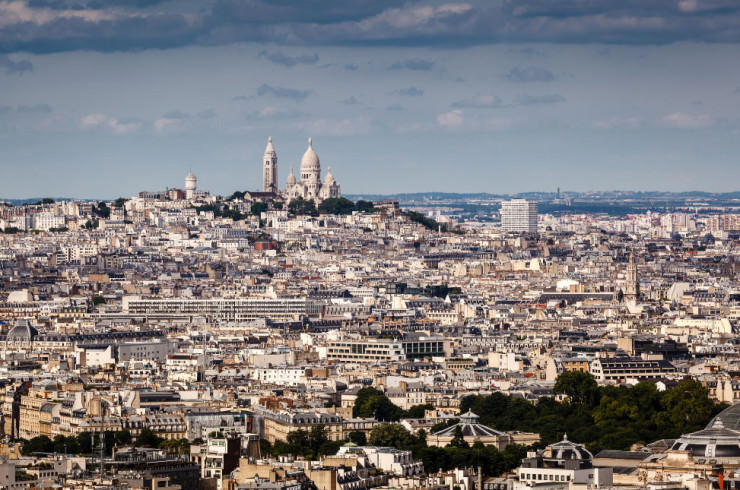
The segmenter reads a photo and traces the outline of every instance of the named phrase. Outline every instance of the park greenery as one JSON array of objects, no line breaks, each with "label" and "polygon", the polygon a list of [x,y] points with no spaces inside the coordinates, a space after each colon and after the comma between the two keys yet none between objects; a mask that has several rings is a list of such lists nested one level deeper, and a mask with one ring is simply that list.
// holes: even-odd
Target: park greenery
[{"label": "park greenery", "polygon": [[367,213],[373,213],[377,210],[370,201],[359,200],[355,202],[343,197],[335,198],[327,198],[317,205],[313,200],[307,200],[300,197],[291,200],[288,204],[288,212],[293,215],[298,216],[317,216],[320,214],[343,215],[348,215],[354,212]]},{"label": "park greenery", "polygon": [[[82,432],[75,436],[67,436],[57,435],[53,439],[46,436],[35,437],[23,443],[22,449],[23,455],[28,455],[48,453],[54,453],[76,455],[90,455],[99,451],[101,440],[101,433]],[[152,430],[144,428],[134,442],[129,430],[108,431],[102,432],[103,453],[111,456],[113,447],[120,447],[133,444],[137,447],[148,447],[164,449],[170,452],[184,453],[189,450],[189,443],[188,439],[176,440],[166,440],[156,435]]]},{"label": "park greenery", "polygon": [[591,374],[579,372],[564,372],[557,377],[553,392],[566,398],[562,403],[548,397],[542,398],[536,403],[498,393],[485,396],[475,395],[462,398],[460,406],[461,413],[471,410],[481,417],[481,423],[502,431],[516,430],[540,433],[542,446],[561,440],[563,433],[568,433],[569,439],[583,444],[594,453],[604,449],[627,450],[634,444],[647,444],[659,439],[678,437],[683,434],[701,429],[727,405],[715,403],[709,399],[707,390],[698,381],[687,379],[660,393],[653,382],[640,382],[633,386],[598,386]]},{"label": "park greenery", "polygon": [[[599,386],[589,373],[566,372],[558,375],[553,392],[563,400],[547,397],[540,398],[536,403],[497,392],[489,395],[471,395],[462,399],[459,408],[461,414],[470,410],[479,415],[481,423],[501,431],[524,431],[539,433],[542,440],[535,446],[539,448],[560,440],[566,432],[571,440],[583,444],[594,453],[604,449],[628,450],[635,444],[645,444],[661,439],[672,438],[701,429],[726,406],[709,400],[706,388],[696,381],[687,379],[661,392],[652,382],[643,382],[633,385]],[[261,442],[263,456],[293,455],[313,459],[335,454],[342,445],[350,442],[359,445],[387,446],[411,451],[415,459],[422,461],[428,473],[460,467],[481,466],[486,475],[495,476],[518,467],[528,448],[517,445],[509,445],[502,451],[478,441],[470,445],[459,428],[447,447],[427,446],[427,432],[423,429],[413,432],[395,422],[407,418],[423,418],[425,410],[432,409],[432,405],[418,405],[405,410],[395,405],[383,392],[369,386],[358,391],[353,409],[353,417],[372,417],[382,422],[368,433],[357,431],[348,433],[343,441],[330,440],[326,426],[317,425],[308,430],[298,430],[287,433],[286,441]],[[24,443],[23,454],[49,453],[91,454],[100,447],[100,435],[84,432],[75,437],[36,437]],[[189,449],[188,440],[172,441],[164,440],[145,428],[134,441],[136,446],[157,447],[180,453]],[[105,432],[103,436],[104,451],[109,455],[112,447],[132,444],[131,433],[124,431]],[[457,419],[440,422],[429,430],[433,433],[456,424]]]},{"label": "park greenery", "polygon": [[410,210],[403,213],[410,221],[420,224],[426,228],[433,231],[450,232],[460,234],[465,233],[461,230],[449,228],[447,224],[442,224],[431,218],[424,215],[424,214]]}]

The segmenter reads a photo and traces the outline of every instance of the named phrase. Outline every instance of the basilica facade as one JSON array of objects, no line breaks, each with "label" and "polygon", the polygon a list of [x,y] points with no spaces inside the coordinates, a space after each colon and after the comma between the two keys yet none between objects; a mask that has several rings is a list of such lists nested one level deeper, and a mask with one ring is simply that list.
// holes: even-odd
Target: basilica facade
[{"label": "basilica facade", "polygon": [[263,191],[280,195],[284,199],[288,201],[299,198],[307,200],[313,200],[318,203],[328,198],[336,198],[341,197],[340,185],[335,181],[330,166],[324,180],[321,179],[321,170],[319,157],[312,146],[312,138],[308,138],[308,147],[301,160],[300,169],[300,180],[295,176],[292,166],[288,176],[285,187],[281,192],[278,188],[277,177],[277,155],[270,136],[263,159]]}]

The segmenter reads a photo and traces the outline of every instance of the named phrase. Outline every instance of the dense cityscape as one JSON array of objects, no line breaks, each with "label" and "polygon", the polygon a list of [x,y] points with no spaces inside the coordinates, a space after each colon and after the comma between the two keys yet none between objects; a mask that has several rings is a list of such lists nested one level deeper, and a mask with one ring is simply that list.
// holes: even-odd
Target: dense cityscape
[{"label": "dense cityscape", "polygon": [[[3,203],[0,268],[2,339],[2,433],[0,479],[3,488],[328,489],[405,488],[480,490],[631,488],[736,488],[740,483],[740,372],[738,258],[740,218],[733,200],[691,196],[672,212],[582,213],[578,206],[588,200],[564,192],[535,198],[428,195],[402,199],[346,199],[330,170],[324,176],[311,140],[300,162],[299,180],[291,170],[282,190],[278,182],[278,153],[270,137],[262,161],[263,189],[220,196],[201,189],[192,171],[182,186],[105,201],[41,199],[37,202]],[[560,206],[571,212],[540,212],[549,206]]]},{"label": "dense cityscape", "polygon": [[740,490],[740,15],[738,0],[0,0],[0,490]]}]

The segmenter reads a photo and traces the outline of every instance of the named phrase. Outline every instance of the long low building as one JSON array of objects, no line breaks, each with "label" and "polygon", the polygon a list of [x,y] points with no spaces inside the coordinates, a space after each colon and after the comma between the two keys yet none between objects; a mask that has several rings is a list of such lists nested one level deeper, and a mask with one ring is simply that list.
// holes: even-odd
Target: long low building
[{"label": "long low building", "polygon": [[677,370],[670,362],[663,360],[645,360],[640,358],[628,357],[618,357],[614,358],[599,358],[591,361],[589,370],[596,380],[602,382],[616,382],[628,379],[651,379],[663,377],[667,375],[675,374]]},{"label": "long low building", "polygon": [[289,321],[320,312],[320,306],[310,307],[313,303],[304,298],[247,298],[233,299],[229,298],[199,299],[145,299],[138,297],[123,297],[123,311],[131,315],[154,316],[166,315],[188,317],[205,317],[220,321],[247,321],[265,318],[277,321]]}]

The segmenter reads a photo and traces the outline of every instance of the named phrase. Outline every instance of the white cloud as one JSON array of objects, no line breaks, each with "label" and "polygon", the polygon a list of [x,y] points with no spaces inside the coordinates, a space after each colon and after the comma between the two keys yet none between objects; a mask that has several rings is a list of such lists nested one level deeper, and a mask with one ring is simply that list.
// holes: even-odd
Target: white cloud
[{"label": "white cloud", "polygon": [[639,117],[627,117],[623,118],[613,118],[604,120],[594,121],[593,126],[599,129],[636,129],[644,124],[644,120]]},{"label": "white cloud", "polygon": [[715,120],[712,116],[705,114],[697,115],[687,114],[679,112],[664,116],[661,120],[661,122],[664,126],[685,129],[698,129],[711,127],[715,124]]},{"label": "white cloud", "polygon": [[438,125],[443,127],[450,128],[458,128],[463,124],[464,120],[464,115],[463,110],[455,109],[448,112],[438,115],[436,119]]},{"label": "white cloud", "polygon": [[98,113],[99,114],[91,114],[84,116],[81,120],[81,124],[83,128],[103,128],[120,135],[133,133],[139,130],[141,126],[141,122],[133,120],[129,120],[123,121],[117,118]]}]

